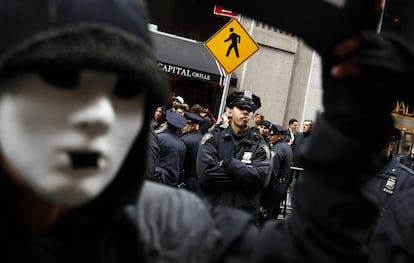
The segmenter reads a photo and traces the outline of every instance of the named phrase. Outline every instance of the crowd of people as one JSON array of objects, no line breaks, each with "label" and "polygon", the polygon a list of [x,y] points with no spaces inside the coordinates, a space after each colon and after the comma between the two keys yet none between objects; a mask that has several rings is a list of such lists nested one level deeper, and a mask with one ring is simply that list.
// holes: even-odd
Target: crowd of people
[{"label": "crowd of people", "polygon": [[[308,119],[303,121],[303,132],[297,131],[298,119],[290,119],[289,129],[266,120],[264,114],[256,111],[261,105],[260,98],[247,90],[230,94],[226,104],[226,113],[217,121],[208,108],[195,104],[190,107],[185,103],[183,96],[172,96],[168,104],[164,106],[157,106],[154,111],[152,126],[153,130],[158,134],[159,152],[158,162],[154,176],[157,180],[167,185],[183,187],[207,199],[213,204],[228,205],[250,211],[259,222],[268,219],[277,219],[280,212],[281,202],[287,198],[288,189],[292,183],[293,179],[298,180],[304,169],[299,161],[298,154],[305,144],[311,133],[313,121]],[[197,152],[201,143],[204,149],[210,137],[214,137],[217,144],[222,145],[214,150],[218,152],[214,159],[226,160],[236,158],[245,162],[270,160],[272,171],[268,176],[268,171],[262,175],[257,175],[242,173],[243,169],[240,167],[233,169],[241,174],[239,179],[231,179],[225,180],[223,176],[218,176],[218,171],[213,171],[213,167],[203,167],[210,163],[203,151]],[[238,121],[236,113],[241,102],[251,106],[243,108],[246,112],[242,114],[243,122]],[[243,146],[244,140],[257,141],[258,149],[252,150]],[[251,191],[252,195],[245,194],[246,189],[255,186],[250,179],[254,177],[261,178],[257,184],[257,189]],[[227,192],[231,192],[232,197],[225,197],[220,189],[225,186]],[[224,174],[230,173],[232,177],[236,177],[235,173],[224,172],[221,165],[220,171]],[[246,157],[240,155],[252,152],[253,157]],[[230,138],[223,141],[218,137],[226,135]],[[243,196],[246,200],[241,201],[233,195]],[[264,153],[261,158],[256,157],[258,151]],[[220,196],[211,192],[220,191]],[[221,121],[225,117],[227,125]],[[241,100],[240,104],[232,101]],[[215,176],[208,176],[211,172]],[[289,168],[296,167],[295,171]],[[233,201],[222,201],[228,199]],[[224,167],[228,167],[226,162]],[[215,197],[207,197],[211,195]]]},{"label": "crowd of people", "polygon": [[[157,65],[152,48],[145,2],[140,0],[64,0],[36,1],[15,0],[1,3],[0,16],[7,22],[0,26],[3,37],[0,41],[0,199],[2,209],[0,216],[0,262],[108,262],[250,262],[414,262],[414,238],[412,208],[414,201],[414,192],[409,188],[396,193],[396,180],[387,179],[385,188],[393,194],[380,211],[378,190],[370,184],[393,159],[390,151],[396,138],[393,119],[390,114],[395,98],[402,94],[413,97],[408,86],[402,84],[412,81],[414,70],[414,48],[398,36],[367,30],[358,31],[323,52],[323,111],[314,122],[306,124],[312,127],[312,135],[305,139],[298,156],[304,172],[295,188],[292,214],[285,221],[269,220],[257,225],[257,210],[263,190],[285,180],[274,176],[280,173],[286,178],[286,164],[295,157],[288,152],[299,138],[280,125],[267,123],[269,141],[249,126],[255,111],[261,107],[260,98],[248,90],[235,92],[227,96],[225,117],[203,135],[199,143],[182,140],[175,153],[167,144],[194,131],[203,120],[200,115],[166,110],[166,127],[157,135],[151,123],[155,109],[167,101],[169,86],[165,75]],[[195,193],[180,188],[176,177],[170,177],[166,167],[160,165],[164,150],[171,156],[181,155],[191,147],[186,145],[198,146],[196,160],[190,163],[186,177],[196,174]],[[376,124],[377,132],[367,136],[361,126],[369,119]],[[246,13],[260,20],[262,13],[246,8]],[[230,1],[236,9],[251,3],[241,1]],[[361,107],[375,107],[375,114],[360,111]]]}]

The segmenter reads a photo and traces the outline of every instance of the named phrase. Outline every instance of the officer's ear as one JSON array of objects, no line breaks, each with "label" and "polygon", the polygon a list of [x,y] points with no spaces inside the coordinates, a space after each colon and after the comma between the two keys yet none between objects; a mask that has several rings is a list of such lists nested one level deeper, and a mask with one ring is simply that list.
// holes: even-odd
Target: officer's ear
[{"label": "officer's ear", "polygon": [[228,113],[228,117],[232,117],[233,109],[234,107],[230,108],[229,107]]}]

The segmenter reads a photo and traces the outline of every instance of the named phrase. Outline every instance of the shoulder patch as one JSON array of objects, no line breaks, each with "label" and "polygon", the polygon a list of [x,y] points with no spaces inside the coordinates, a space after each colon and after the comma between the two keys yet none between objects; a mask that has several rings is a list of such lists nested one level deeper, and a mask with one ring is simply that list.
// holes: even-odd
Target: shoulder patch
[{"label": "shoulder patch", "polygon": [[200,144],[203,145],[211,138],[213,137],[213,134],[211,132],[207,132],[202,138]]}]

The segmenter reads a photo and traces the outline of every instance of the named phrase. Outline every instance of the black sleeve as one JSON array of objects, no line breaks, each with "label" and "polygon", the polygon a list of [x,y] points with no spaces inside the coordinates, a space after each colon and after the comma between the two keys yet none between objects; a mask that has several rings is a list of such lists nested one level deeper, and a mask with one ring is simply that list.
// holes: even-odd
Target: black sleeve
[{"label": "black sleeve", "polygon": [[409,190],[396,195],[387,205],[387,209],[384,215],[379,220],[375,231],[371,241],[371,246],[372,256],[370,262],[374,263],[391,262],[407,263],[414,262],[414,233],[413,229],[414,215],[414,193],[411,188]]},{"label": "black sleeve", "polygon": [[[265,224],[254,244],[254,251],[249,262],[366,262],[368,258],[368,248],[367,241],[375,222],[378,211],[374,194],[365,187],[367,181],[370,176],[374,175],[383,156],[379,156],[377,161],[375,154],[365,147],[334,128],[321,117],[318,122],[308,144],[309,148],[305,149],[303,158],[305,167],[305,174],[301,183],[297,184],[293,196],[293,213],[287,220],[281,223],[269,222]],[[372,160],[368,159],[362,166],[351,161],[356,151],[364,156],[372,156]],[[317,153],[308,149],[315,149],[316,144],[318,148]]]}]

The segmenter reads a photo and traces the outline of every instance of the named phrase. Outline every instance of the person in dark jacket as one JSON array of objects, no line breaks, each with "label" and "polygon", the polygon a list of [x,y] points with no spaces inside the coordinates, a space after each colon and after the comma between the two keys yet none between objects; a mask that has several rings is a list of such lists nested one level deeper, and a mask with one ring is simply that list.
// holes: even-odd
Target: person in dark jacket
[{"label": "person in dark jacket", "polygon": [[[0,262],[169,262],[362,262],[366,257],[366,247],[363,242],[368,236],[377,211],[370,193],[365,188],[366,181],[383,164],[380,152],[390,124],[387,113],[390,97],[377,92],[370,95],[386,99],[376,106],[376,115],[371,117],[381,132],[364,139],[351,128],[362,120],[366,121],[367,115],[358,111],[358,102],[366,106],[366,100],[355,100],[355,93],[360,94],[370,88],[368,84],[335,88],[338,83],[324,87],[324,94],[330,99],[324,100],[325,112],[320,118],[308,146],[314,153],[304,155],[307,174],[297,191],[297,205],[294,213],[284,224],[271,222],[258,229],[247,214],[236,209],[217,207],[208,213],[204,204],[192,193],[158,184],[144,184],[148,131],[153,110],[169,94],[165,76],[158,67],[152,54],[143,2],[124,0],[65,0],[2,1],[0,15],[7,23],[0,24],[0,33],[5,37],[0,40],[0,134],[1,146],[0,199],[2,210],[0,214]],[[358,169],[349,162],[354,151],[370,158]],[[351,211],[364,211],[364,216],[356,221]]]},{"label": "person in dark jacket", "polygon": [[194,104],[191,108],[191,112],[192,112],[200,116],[203,120],[199,125],[199,129],[200,131],[203,135],[208,132],[208,131],[214,124],[214,123],[207,113],[205,113],[204,109],[201,105],[197,104]]},{"label": "person in dark jacket", "polygon": [[401,133],[399,129],[395,128],[393,136],[391,137],[389,145],[387,145],[386,150],[388,159],[386,164],[382,170],[371,180],[370,185],[372,187],[377,191],[379,198],[380,215],[382,215],[386,209],[386,205],[393,196],[399,192],[409,189],[413,190],[414,184],[414,172],[405,166],[399,163],[393,152],[395,148],[396,144],[401,138]]},{"label": "person in dark jacket", "polygon": [[[412,82],[412,77],[414,73],[414,47],[399,36],[391,33],[384,33],[378,34],[374,32],[363,32],[360,36],[351,38],[336,47],[335,53],[338,57],[344,59],[342,62],[331,69],[331,73],[336,79],[347,78],[359,79],[368,76],[375,84],[376,92],[380,92],[384,98],[388,96],[396,100],[404,98],[408,102],[414,102],[413,94],[402,88],[408,82]],[[406,263],[414,261],[414,250],[412,245],[414,240],[414,232],[412,227],[414,222],[414,217],[412,211],[414,204],[414,197],[412,187],[394,194],[384,206],[384,211],[376,224],[375,230],[370,239],[370,255],[369,262],[375,263],[390,262]],[[387,100],[383,100],[376,103],[378,105]],[[398,165],[394,164],[398,169]]]},{"label": "person in dark jacket", "polygon": [[154,176],[155,169],[159,161],[160,148],[159,143],[158,137],[156,133],[153,129],[150,129],[149,133],[148,142],[148,155],[147,160],[146,175],[146,179],[152,180],[155,181],[160,182],[162,181],[158,178]]},{"label": "person in dark jacket", "polygon": [[203,136],[199,149],[197,157],[197,171],[199,186],[199,194],[214,206],[221,205],[243,209],[258,218],[260,205],[260,193],[266,186],[269,180],[271,169],[271,165],[266,154],[266,149],[267,145],[262,136],[254,132],[249,128],[249,124],[254,112],[261,106],[260,98],[253,94],[249,90],[232,93],[227,97],[226,104],[230,109],[231,118],[230,124],[227,128],[217,127]]},{"label": "person in dark jacket", "polygon": [[203,121],[202,117],[194,113],[190,112],[185,112],[184,115],[187,121],[186,125],[183,130],[185,132],[179,137],[184,143],[186,147],[186,152],[183,167],[183,178],[182,182],[185,188],[193,192],[197,192],[197,180],[196,161],[199,145],[203,136],[199,128],[199,124]]},{"label": "person in dark jacket", "polygon": [[158,134],[159,145],[160,149],[159,156],[159,160],[155,169],[154,176],[166,185],[177,186],[182,182],[182,172],[186,151],[186,146],[180,138],[179,135],[186,124],[186,119],[181,115],[174,111],[169,111],[166,116],[167,126],[165,130]]},{"label": "person in dark jacket", "polygon": [[289,171],[293,161],[293,153],[291,148],[285,138],[288,134],[288,129],[278,124],[272,124],[270,127],[269,138],[269,142],[271,145],[271,152],[273,163],[272,174],[268,185],[261,195],[261,202],[263,207],[267,212],[267,219],[276,219],[280,213],[280,205],[283,200],[286,200],[288,183],[287,180]]},{"label": "person in dark jacket", "polygon": [[298,182],[303,174],[304,173],[303,169],[303,165],[300,158],[301,152],[305,147],[312,133],[313,123],[313,121],[308,119],[303,121],[302,132],[297,135],[294,143],[294,147],[292,148],[293,152],[293,167],[289,174],[288,180],[288,184],[291,185],[293,181]]},{"label": "person in dark jacket", "polygon": [[[292,216],[286,221],[276,223],[267,222],[261,231],[261,237],[257,241],[249,262],[413,262],[413,232],[411,226],[414,218],[410,212],[414,202],[412,191],[399,195],[398,205],[388,210],[381,220],[384,224],[383,231],[376,235],[378,243],[370,248],[367,241],[372,234],[373,227],[377,219],[378,210],[374,193],[367,186],[367,182],[386,164],[386,157],[383,149],[387,144],[394,125],[390,113],[397,98],[404,98],[404,94],[412,99],[412,94],[403,82],[411,83],[414,70],[412,48],[396,37],[388,35],[378,35],[376,31],[381,10],[381,1],[372,0],[366,1],[343,1],[341,5],[333,1],[280,1],[278,10],[264,8],[266,1],[245,2],[229,0],[218,0],[217,3],[261,21],[300,36],[322,56],[323,96],[322,101],[324,110],[315,121],[315,126],[301,157],[306,175],[295,190],[293,198],[294,210]],[[364,127],[367,119],[376,124],[376,132],[367,137],[365,131],[354,127]],[[374,114],[360,110],[368,107],[376,108]],[[355,162],[355,154],[365,157],[363,162]],[[293,233],[298,238],[292,239],[281,233]],[[307,12],[289,12],[289,10],[297,10],[297,5]],[[325,25],[330,24],[328,28],[315,25]],[[286,239],[282,242],[278,242],[282,236]],[[330,10],[326,14],[319,10]],[[309,222],[317,223],[310,227]],[[356,217],[355,210],[360,212]],[[335,227],[344,228],[340,231]]]},{"label": "person in dark jacket", "polygon": [[29,262],[37,263],[54,262],[78,263],[95,262],[117,263],[122,262],[210,262],[218,240],[222,239],[208,210],[201,200],[187,192],[177,192],[173,188],[151,182],[143,184],[146,174],[148,133],[154,107],[165,103],[169,88],[165,73],[160,70],[153,55],[145,4],[139,0],[50,0],[17,0],[0,4],[0,17],[7,22],[0,25],[0,34],[7,37],[0,39],[0,157],[0,201],[2,209],[0,216],[0,263]]}]

